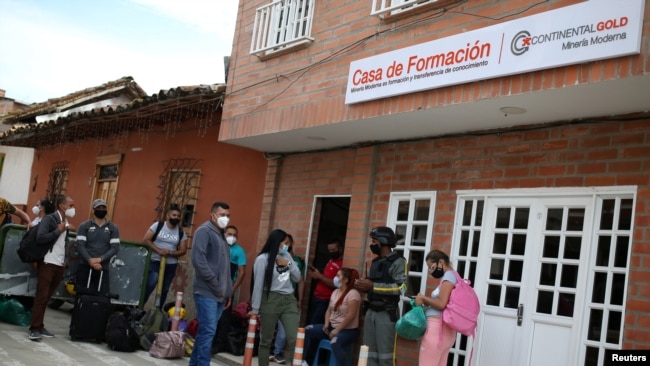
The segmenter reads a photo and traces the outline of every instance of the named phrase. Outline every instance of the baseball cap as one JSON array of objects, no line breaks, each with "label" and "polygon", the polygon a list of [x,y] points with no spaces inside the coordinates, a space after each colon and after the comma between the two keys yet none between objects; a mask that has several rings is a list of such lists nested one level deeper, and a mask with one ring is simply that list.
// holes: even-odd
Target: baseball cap
[{"label": "baseball cap", "polygon": [[102,199],[97,199],[92,202],[92,208],[94,209],[100,206],[104,206],[107,207],[107,206],[106,202]]}]

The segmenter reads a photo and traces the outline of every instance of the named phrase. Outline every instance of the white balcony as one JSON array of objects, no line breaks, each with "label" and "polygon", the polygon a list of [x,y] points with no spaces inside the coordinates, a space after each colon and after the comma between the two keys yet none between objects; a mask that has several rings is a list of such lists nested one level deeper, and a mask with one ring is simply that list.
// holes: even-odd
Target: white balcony
[{"label": "white balcony", "polygon": [[425,10],[439,9],[449,5],[453,5],[464,2],[465,0],[373,0],[371,15],[383,18],[400,14],[406,12],[412,11],[416,9]]},{"label": "white balcony", "polygon": [[312,42],[311,31],[314,7],[315,0],[275,0],[268,5],[258,8],[256,12],[250,53],[260,56],[266,55],[299,46],[303,46]]}]

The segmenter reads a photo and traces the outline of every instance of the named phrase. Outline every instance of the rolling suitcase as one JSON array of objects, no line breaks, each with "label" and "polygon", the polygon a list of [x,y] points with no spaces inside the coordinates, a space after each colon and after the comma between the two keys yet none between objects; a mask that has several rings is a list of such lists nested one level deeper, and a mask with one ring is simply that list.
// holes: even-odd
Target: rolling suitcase
[{"label": "rolling suitcase", "polygon": [[105,294],[100,294],[103,272],[100,273],[99,285],[97,291],[88,289],[93,271],[92,269],[89,274],[88,283],[86,289],[79,289],[75,298],[74,307],[72,313],[69,333],[71,340],[88,340],[100,343],[104,340],[106,326],[108,318],[111,312],[111,305],[109,297]]}]

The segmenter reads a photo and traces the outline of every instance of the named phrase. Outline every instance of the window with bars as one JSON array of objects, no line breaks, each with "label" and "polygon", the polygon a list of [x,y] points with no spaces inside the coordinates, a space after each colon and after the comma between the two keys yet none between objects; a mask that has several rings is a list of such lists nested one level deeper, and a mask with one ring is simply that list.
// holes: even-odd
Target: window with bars
[{"label": "window with bars", "polygon": [[269,4],[257,9],[254,24],[250,54],[267,55],[283,50],[300,46],[305,46],[313,41],[311,37],[311,30],[315,0],[274,0]]},{"label": "window with bars", "polygon": [[440,9],[448,6],[462,3],[468,0],[373,0],[372,5],[371,15],[377,16],[381,18],[405,14],[417,14],[421,11]]},{"label": "window with bars", "polygon": [[186,234],[191,238],[191,232],[195,215],[196,202],[198,198],[198,194],[201,172],[196,168],[200,160],[194,159],[174,159],[163,162],[164,170],[160,177],[160,192],[158,199],[157,215],[156,220],[165,220],[167,211],[171,205],[177,205],[181,210],[181,224]]},{"label": "window with bars", "polygon": [[68,161],[54,162],[50,171],[46,194],[46,197],[54,203],[56,203],[58,197],[65,194],[66,190],[68,174]]}]

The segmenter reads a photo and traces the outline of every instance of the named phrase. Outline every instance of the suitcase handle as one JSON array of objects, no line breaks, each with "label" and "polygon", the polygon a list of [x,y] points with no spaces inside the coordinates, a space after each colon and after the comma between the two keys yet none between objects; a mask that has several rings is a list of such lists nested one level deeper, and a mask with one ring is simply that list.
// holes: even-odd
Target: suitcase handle
[{"label": "suitcase handle", "polygon": [[[102,282],[103,276],[103,270],[100,271],[100,276],[98,284],[97,292],[99,293],[101,289]],[[91,268],[89,272],[88,281],[87,279],[87,284],[86,288],[90,288],[90,284],[92,276],[92,273],[95,271]]]}]

